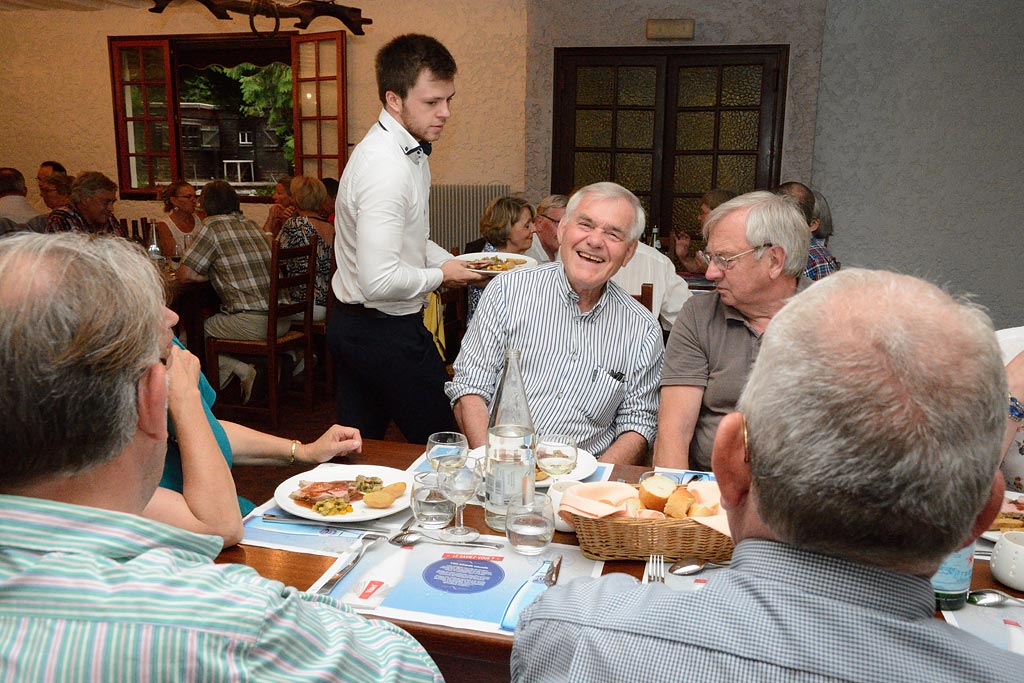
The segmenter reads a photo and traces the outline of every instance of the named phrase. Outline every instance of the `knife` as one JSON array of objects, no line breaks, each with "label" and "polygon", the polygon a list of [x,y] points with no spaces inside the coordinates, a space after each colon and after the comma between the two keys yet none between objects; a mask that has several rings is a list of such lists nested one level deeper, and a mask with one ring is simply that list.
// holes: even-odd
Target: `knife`
[{"label": "knife", "polygon": [[551,564],[544,578],[544,583],[549,587],[556,585],[558,580],[562,561],[562,554],[557,554],[551,559]]},{"label": "knife", "polygon": [[[348,524],[340,523],[321,522],[297,517],[289,517],[278,515],[271,513],[266,513],[262,515],[263,521],[270,523],[285,523],[301,525],[315,526],[357,532],[371,532],[392,534],[393,532],[387,529],[352,526]],[[415,516],[411,516],[402,528],[403,531],[414,523]]]}]

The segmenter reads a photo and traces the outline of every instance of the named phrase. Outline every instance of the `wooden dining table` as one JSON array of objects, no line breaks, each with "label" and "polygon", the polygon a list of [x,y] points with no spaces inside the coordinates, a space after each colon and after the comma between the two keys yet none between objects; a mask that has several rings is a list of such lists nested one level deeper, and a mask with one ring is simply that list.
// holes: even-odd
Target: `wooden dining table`
[{"label": "wooden dining table", "polygon": [[[447,680],[465,682],[478,681],[497,682],[510,680],[509,663],[513,638],[509,636],[408,621],[393,620],[418,640],[432,657]],[[336,558],[254,546],[240,545],[223,550],[217,561],[239,563],[251,566],[264,576],[305,591],[328,570]],[[238,494],[260,503],[270,500],[279,482],[310,469],[308,464],[285,466],[234,466],[233,473]],[[364,440],[361,454],[349,454],[342,461],[348,464],[381,465],[403,470],[424,452],[424,446],[390,441]],[[1024,594],[1005,587],[993,580],[988,561],[975,562],[972,589],[997,588],[1019,597]],[[621,572],[640,578],[645,563],[638,561],[606,561],[603,573]],[[634,466],[615,465],[610,478],[634,482],[650,468]],[[482,506],[470,505],[465,508],[465,523],[485,533],[494,533],[485,526]],[[556,532],[554,542],[577,546],[575,534]]]}]

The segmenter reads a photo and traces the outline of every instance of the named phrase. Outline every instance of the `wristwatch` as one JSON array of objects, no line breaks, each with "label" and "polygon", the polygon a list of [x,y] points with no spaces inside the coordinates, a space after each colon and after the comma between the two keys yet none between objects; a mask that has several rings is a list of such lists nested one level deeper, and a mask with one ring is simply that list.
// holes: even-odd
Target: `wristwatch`
[{"label": "wristwatch", "polygon": [[1011,394],[1008,394],[1009,404],[1009,418],[1019,424],[1024,423],[1024,405],[1015,397]]}]

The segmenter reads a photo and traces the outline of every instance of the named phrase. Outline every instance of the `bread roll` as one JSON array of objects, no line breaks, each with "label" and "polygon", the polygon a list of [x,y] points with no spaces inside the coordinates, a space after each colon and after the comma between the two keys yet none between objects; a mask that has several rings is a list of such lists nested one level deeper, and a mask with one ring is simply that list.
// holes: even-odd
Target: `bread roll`
[{"label": "bread roll", "polygon": [[677,486],[675,482],[671,479],[662,475],[655,475],[645,479],[640,483],[639,492],[639,498],[642,505],[647,509],[663,512],[666,504],[669,498],[675,490]]},{"label": "bread roll", "polygon": [[718,513],[718,505],[707,505],[696,503],[690,507],[689,514],[690,517],[697,517],[712,516]]},{"label": "bread roll", "polygon": [[695,498],[692,493],[684,487],[678,487],[670,496],[664,508],[664,512],[667,517],[675,519],[681,519],[689,517],[689,511],[695,503]]},{"label": "bread roll", "polygon": [[632,518],[639,518],[639,512],[642,508],[639,498],[630,498],[625,501],[625,507],[627,515]]}]

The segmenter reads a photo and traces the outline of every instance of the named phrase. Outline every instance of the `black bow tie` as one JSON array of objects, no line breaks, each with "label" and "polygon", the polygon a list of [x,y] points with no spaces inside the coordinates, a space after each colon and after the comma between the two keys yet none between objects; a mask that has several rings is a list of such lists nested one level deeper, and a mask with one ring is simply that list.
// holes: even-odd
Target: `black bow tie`
[{"label": "black bow tie", "polygon": [[405,152],[406,156],[411,155],[418,151],[422,151],[425,155],[429,156],[432,150],[432,146],[430,142],[425,141],[421,141],[419,145],[410,149]]}]

